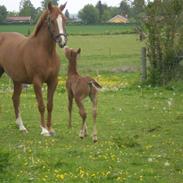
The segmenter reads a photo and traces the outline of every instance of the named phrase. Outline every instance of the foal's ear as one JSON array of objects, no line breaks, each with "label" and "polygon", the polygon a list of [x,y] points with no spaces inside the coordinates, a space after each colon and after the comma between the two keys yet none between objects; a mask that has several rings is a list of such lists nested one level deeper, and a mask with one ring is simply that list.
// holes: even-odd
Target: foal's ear
[{"label": "foal's ear", "polygon": [[67,3],[66,1],[63,5],[60,5],[60,10],[63,11]]},{"label": "foal's ear", "polygon": [[80,54],[81,53],[81,49],[80,47],[77,51],[77,54]]},{"label": "foal's ear", "polygon": [[51,1],[48,3],[48,10],[51,12],[53,8]]}]

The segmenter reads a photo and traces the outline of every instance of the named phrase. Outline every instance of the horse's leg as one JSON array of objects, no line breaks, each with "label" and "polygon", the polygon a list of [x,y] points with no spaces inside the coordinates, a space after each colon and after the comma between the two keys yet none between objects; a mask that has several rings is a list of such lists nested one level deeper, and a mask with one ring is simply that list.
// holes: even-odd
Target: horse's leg
[{"label": "horse's leg", "polygon": [[55,90],[57,86],[58,81],[56,80],[58,79],[56,79],[48,83],[47,84],[48,88],[47,101],[47,112],[48,110],[47,125],[48,131],[49,131],[51,135],[52,133],[53,135],[54,131],[51,127],[52,109],[53,111],[53,98]]},{"label": "horse's leg", "polygon": [[3,75],[4,71],[4,70],[1,66],[0,68],[0,77]]},{"label": "horse's leg", "polygon": [[42,88],[41,90],[42,84],[42,83],[39,79],[35,79],[33,82],[34,88],[35,93],[38,105],[38,107],[41,117],[41,130],[42,128],[41,135],[48,136],[50,136],[50,134],[46,127],[44,116],[45,111],[45,107],[42,94]]},{"label": "horse's leg", "polygon": [[91,99],[92,101],[92,103],[93,107],[92,105],[93,111],[93,135],[92,133],[93,138],[93,142],[97,142],[97,134],[96,123],[97,109],[97,102],[96,93]]},{"label": "horse's leg", "polygon": [[22,86],[21,83],[13,82],[14,84],[14,90],[12,98],[15,112],[16,122],[17,126],[18,126],[20,131],[28,132],[27,131],[27,130],[24,126],[20,113],[19,109],[20,99],[20,95],[22,90]]},{"label": "horse's leg", "polygon": [[68,124],[68,128],[71,128],[72,126],[71,122],[72,118],[72,110],[73,100],[73,96],[72,91],[68,91],[68,107],[69,115]]},{"label": "horse's leg", "polygon": [[80,99],[81,98],[77,98],[76,96],[75,101],[79,109],[79,112],[82,119],[82,123],[81,127],[80,134],[79,133],[80,138],[84,138],[85,134],[85,132],[84,132],[86,125],[85,127],[86,123],[85,125],[86,121],[86,119],[87,115],[85,111],[84,107]]}]

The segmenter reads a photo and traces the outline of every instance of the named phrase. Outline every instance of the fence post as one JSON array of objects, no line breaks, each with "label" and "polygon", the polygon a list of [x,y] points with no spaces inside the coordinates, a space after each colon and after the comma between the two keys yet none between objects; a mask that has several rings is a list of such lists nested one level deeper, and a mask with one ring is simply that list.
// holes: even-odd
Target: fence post
[{"label": "fence post", "polygon": [[146,81],[147,77],[147,73],[146,60],[146,49],[144,46],[141,50],[141,80],[142,82]]}]

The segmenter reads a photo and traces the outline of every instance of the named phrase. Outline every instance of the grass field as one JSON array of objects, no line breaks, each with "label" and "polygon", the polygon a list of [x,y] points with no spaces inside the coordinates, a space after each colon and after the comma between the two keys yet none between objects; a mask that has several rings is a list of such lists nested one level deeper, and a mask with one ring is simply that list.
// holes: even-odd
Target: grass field
[{"label": "grass field", "polygon": [[[69,35],[99,35],[104,34],[106,35],[117,34],[134,33],[134,25],[90,25],[68,25],[67,27],[67,31]],[[33,30],[35,25],[28,25],[30,24],[24,25],[13,25],[9,24],[11,25],[0,25],[0,32],[19,32],[25,35],[29,34],[27,33]]]},{"label": "grass field", "polygon": [[[0,182],[20,183],[24,182],[43,183],[55,183],[59,182],[74,183],[82,182],[87,183],[110,183],[114,182],[135,183],[183,183],[183,138],[182,134],[183,124],[183,110],[182,106],[183,100],[183,88],[180,83],[173,83],[165,88],[153,88],[149,86],[142,87],[139,82],[139,77],[140,49],[142,45],[137,41],[135,35],[126,35],[100,36],[95,35],[91,36],[69,36],[68,46],[76,48],[81,47],[82,51],[78,64],[80,72],[84,74],[89,74],[96,78],[102,85],[103,89],[99,95],[97,124],[99,141],[94,145],[90,135],[86,139],[82,140],[79,137],[79,133],[81,122],[76,105],[74,105],[73,114],[73,127],[71,130],[67,129],[67,97],[64,86],[67,66],[67,62],[63,55],[63,51],[58,48],[59,55],[62,59],[62,67],[59,79],[59,85],[57,89],[54,101],[53,126],[56,131],[56,136],[49,138],[40,136],[39,119],[39,115],[32,87],[22,93],[21,100],[21,109],[22,117],[29,132],[28,134],[22,134],[16,129],[11,98],[12,93],[11,89],[11,85],[6,75],[1,78],[0,83],[0,132],[1,136],[0,141]],[[90,134],[92,133],[92,123],[91,106],[89,100],[85,101],[88,114],[87,120]],[[46,100],[46,90],[44,90],[44,96]]]}]

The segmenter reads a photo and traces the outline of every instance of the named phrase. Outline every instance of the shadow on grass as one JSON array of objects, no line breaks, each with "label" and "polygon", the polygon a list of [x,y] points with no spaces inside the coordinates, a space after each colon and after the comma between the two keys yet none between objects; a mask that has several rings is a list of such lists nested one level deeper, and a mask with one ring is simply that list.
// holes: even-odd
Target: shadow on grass
[{"label": "shadow on grass", "polygon": [[13,181],[11,174],[10,168],[11,166],[10,159],[11,159],[10,155],[11,154],[2,150],[0,150],[0,182],[8,182],[8,183]]},{"label": "shadow on grass", "polygon": [[138,135],[136,135],[132,137],[118,137],[120,136],[113,138],[114,143],[117,145],[117,147],[122,148],[141,148],[141,144],[138,143],[137,138],[138,140]]}]

